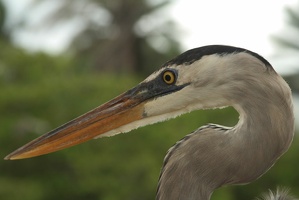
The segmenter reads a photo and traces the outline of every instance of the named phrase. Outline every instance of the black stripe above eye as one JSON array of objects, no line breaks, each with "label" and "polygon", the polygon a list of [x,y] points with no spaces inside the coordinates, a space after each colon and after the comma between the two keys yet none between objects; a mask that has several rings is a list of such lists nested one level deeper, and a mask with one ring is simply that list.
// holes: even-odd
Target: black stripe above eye
[{"label": "black stripe above eye", "polygon": [[174,65],[191,64],[196,61],[201,59],[203,56],[216,54],[221,56],[223,55],[235,53],[245,52],[255,57],[265,64],[268,67],[272,68],[270,63],[264,58],[258,54],[249,50],[237,47],[221,45],[208,45],[210,46],[205,46],[189,50],[181,54],[175,58],[165,63],[162,67],[165,67],[170,65]]}]

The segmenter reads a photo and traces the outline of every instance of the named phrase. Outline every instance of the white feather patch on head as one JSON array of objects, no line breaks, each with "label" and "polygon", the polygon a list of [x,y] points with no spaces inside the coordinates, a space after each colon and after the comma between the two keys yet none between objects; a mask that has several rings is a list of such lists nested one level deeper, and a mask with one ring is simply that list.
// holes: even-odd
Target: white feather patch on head
[{"label": "white feather patch on head", "polygon": [[231,77],[237,77],[241,74],[257,74],[265,71],[266,69],[263,63],[256,58],[246,53],[238,53],[234,54],[230,54],[225,56],[216,54],[214,55],[203,56],[200,60],[196,61],[191,64],[173,65],[167,66],[155,72],[145,79],[143,82],[148,82],[153,80],[159,76],[165,68],[172,68],[177,70],[178,74],[176,85],[190,84],[181,90],[180,90],[148,101],[144,106],[144,118],[112,130],[97,137],[97,138],[116,135],[116,134],[128,132],[139,127],[167,120],[192,111],[195,110],[211,108],[222,108],[233,104],[226,97],[227,93],[231,93],[230,89],[233,82]]}]

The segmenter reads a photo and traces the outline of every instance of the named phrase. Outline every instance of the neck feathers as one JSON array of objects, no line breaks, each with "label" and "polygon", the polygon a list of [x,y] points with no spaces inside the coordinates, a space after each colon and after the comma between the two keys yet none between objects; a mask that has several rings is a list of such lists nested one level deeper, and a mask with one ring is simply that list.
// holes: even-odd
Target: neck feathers
[{"label": "neck feathers", "polygon": [[[234,107],[240,114],[240,119],[237,125],[230,129],[214,128],[210,126],[201,128],[187,136],[172,147],[165,158],[160,177],[157,196],[157,200],[164,199],[201,199],[205,200],[209,199],[214,190],[224,185],[231,184],[241,184],[248,183],[258,178],[270,168],[282,154],[286,152],[290,145],[294,134],[294,118],[292,101],[290,88],[287,84],[271,67],[267,67],[264,63],[260,62],[255,58],[249,59],[247,54],[241,53],[239,58],[234,62],[230,63],[232,67],[229,72],[229,77],[224,71],[222,76],[227,84],[225,86],[223,78],[216,80],[213,85],[215,90],[213,94],[225,100],[219,100],[220,104],[212,105],[216,107],[230,105]],[[252,68],[248,70],[233,68],[241,65],[247,66],[252,64]],[[246,58],[242,60],[242,56]]]}]

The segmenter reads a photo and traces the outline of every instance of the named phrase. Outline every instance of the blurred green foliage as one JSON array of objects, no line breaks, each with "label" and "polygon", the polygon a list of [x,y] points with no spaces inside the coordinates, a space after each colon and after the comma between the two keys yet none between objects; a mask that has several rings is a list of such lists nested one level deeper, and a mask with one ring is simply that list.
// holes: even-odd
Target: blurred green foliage
[{"label": "blurred green foliage", "polygon": [[[211,122],[231,126],[236,123],[238,114],[231,108],[207,111],[197,111],[166,122],[138,129],[129,133],[110,138],[94,140],[78,146],[48,155],[30,159],[13,161],[0,161],[0,199],[22,200],[82,199],[86,200],[91,199],[111,200],[126,199],[135,200],[155,198],[156,187],[162,162],[168,148],[185,135],[202,125]],[[29,54],[0,40],[0,112],[0,144],[1,148],[0,157],[4,158],[9,153],[34,138],[101,104],[122,92],[132,87],[144,78],[128,75],[119,75],[92,73],[67,56],[53,57],[43,54]],[[245,186],[229,186],[215,192],[212,199],[216,200],[235,199],[253,199],[269,189],[274,189],[278,186],[289,187],[294,195],[299,196],[299,164],[298,160],[299,144],[298,137],[296,137],[291,148],[269,172],[257,181]]]}]

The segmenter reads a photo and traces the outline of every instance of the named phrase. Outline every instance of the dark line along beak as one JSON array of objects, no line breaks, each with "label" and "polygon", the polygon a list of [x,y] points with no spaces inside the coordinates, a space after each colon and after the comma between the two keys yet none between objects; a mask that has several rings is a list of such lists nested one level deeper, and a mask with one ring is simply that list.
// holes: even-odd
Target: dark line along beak
[{"label": "dark line along beak", "polygon": [[[98,137],[110,131],[132,122],[140,120],[146,117],[144,113],[144,104],[150,99],[158,97],[174,91],[180,90],[184,86],[175,86],[164,88],[157,87],[153,84],[145,83],[147,84],[141,84],[134,88],[104,104],[77,118],[41,136],[21,147],[5,157],[6,160],[10,160],[28,158],[54,152],[69,147],[85,142],[96,137]],[[148,90],[149,87],[153,90]]]}]

